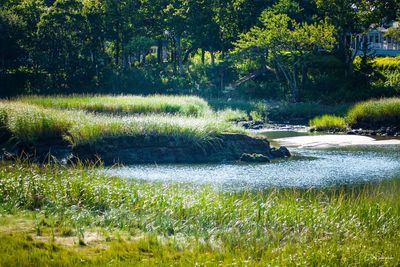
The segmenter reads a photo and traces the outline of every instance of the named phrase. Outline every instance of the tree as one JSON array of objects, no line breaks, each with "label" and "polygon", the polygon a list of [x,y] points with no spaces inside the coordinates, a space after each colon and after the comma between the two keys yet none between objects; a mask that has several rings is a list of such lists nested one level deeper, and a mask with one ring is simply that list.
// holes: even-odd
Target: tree
[{"label": "tree", "polygon": [[84,81],[90,80],[94,74],[94,66],[90,49],[87,49],[87,44],[89,40],[90,28],[85,17],[82,12],[83,8],[82,2],[77,0],[57,0],[47,11],[44,15],[42,15],[38,24],[38,32],[39,44],[41,53],[40,62],[43,67],[51,76],[54,88],[61,87],[80,87]]},{"label": "tree", "polygon": [[385,35],[386,37],[390,37],[392,38],[394,42],[400,42],[400,28],[390,28],[386,34]]},{"label": "tree", "polygon": [[10,68],[14,68],[19,65],[18,62],[24,54],[24,50],[21,44],[22,39],[24,38],[26,25],[19,16],[9,11],[0,9],[0,71],[5,71]]},{"label": "tree", "polygon": [[299,23],[292,19],[287,14],[275,14],[267,9],[261,16],[262,27],[253,27],[249,32],[242,34],[240,40],[236,42],[235,54],[236,53],[251,49],[257,49],[266,51],[270,54],[269,58],[275,67],[284,77],[291,90],[292,101],[299,101],[299,72],[308,56],[314,53],[320,49],[332,49],[335,43],[334,32],[334,27],[325,20],[318,23],[309,24],[307,23]]},{"label": "tree", "polygon": [[361,33],[365,42],[366,42],[366,34],[371,24],[375,23],[380,24],[385,21],[389,21],[394,19],[400,7],[400,2],[397,0],[315,0],[318,8],[321,12],[321,16],[329,18],[336,29],[336,35],[339,45],[337,53],[341,59],[345,64],[345,76],[351,76],[353,73],[353,62],[357,51],[353,51],[350,45],[351,41],[350,34],[355,33]]}]

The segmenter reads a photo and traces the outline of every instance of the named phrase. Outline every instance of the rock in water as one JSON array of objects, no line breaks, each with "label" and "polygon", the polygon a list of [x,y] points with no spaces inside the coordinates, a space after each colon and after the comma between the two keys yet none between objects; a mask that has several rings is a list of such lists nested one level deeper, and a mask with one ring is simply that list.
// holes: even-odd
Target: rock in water
[{"label": "rock in water", "polygon": [[289,151],[285,146],[281,146],[279,149],[273,148],[272,147],[270,152],[272,156],[272,157],[277,158],[279,158],[290,157],[291,155]]},{"label": "rock in water", "polygon": [[240,161],[244,162],[261,163],[265,163],[270,162],[270,159],[267,157],[261,154],[251,154],[245,153],[240,157]]}]

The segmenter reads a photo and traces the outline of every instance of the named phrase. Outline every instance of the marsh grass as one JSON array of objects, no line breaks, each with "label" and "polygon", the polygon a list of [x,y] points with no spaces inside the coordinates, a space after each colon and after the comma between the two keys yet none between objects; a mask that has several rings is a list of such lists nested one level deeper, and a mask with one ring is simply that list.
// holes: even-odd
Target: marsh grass
[{"label": "marsh grass", "polygon": [[384,98],[382,99],[374,99],[357,103],[349,109],[346,115],[342,117],[333,115],[324,115],[313,118],[309,122],[309,126],[310,126],[318,130],[323,130],[336,129],[345,130],[347,126],[352,127],[359,127],[368,129],[372,129],[380,127],[391,127],[400,125],[400,98]]},{"label": "marsh grass", "polygon": [[309,121],[309,126],[318,131],[335,130],[339,130],[343,131],[346,130],[347,126],[345,118],[333,115],[323,115],[314,118]]},{"label": "marsh grass", "polygon": [[121,116],[115,115],[97,114],[76,110],[62,110],[50,108],[45,108],[35,105],[9,101],[2,101],[0,104],[0,127],[4,127],[8,129],[14,137],[23,142],[35,142],[39,140],[58,139],[65,139],[69,141],[73,144],[94,142],[102,137],[117,136],[154,134],[178,136],[194,140],[201,141],[207,140],[218,134],[229,132],[244,133],[244,130],[225,121],[222,117],[215,114],[210,114],[206,117],[182,116],[163,114],[156,114]]},{"label": "marsh grass", "polygon": [[92,112],[132,114],[157,114],[161,113],[172,114],[176,114],[184,116],[202,116],[211,111],[206,101],[201,98],[194,96],[178,96],[156,95],[145,96],[133,95],[122,95],[118,96],[110,95],[80,95],[64,96],[60,95],[58,96],[24,96],[16,99],[17,102],[26,103],[48,108],[84,110]]},{"label": "marsh grass", "polygon": [[[137,240],[134,233],[142,233],[146,236],[158,236],[153,241],[145,242],[147,250],[154,254],[139,253],[136,260],[143,254],[155,260],[177,262],[186,259],[190,262],[201,262],[210,265],[248,261],[248,264],[295,265],[398,265],[400,261],[399,243],[400,237],[400,184],[398,179],[378,183],[348,187],[317,189],[270,189],[252,192],[221,192],[206,186],[198,187],[182,184],[167,184],[151,183],[108,177],[102,173],[102,169],[91,168],[85,169],[80,164],[73,167],[28,165],[22,162],[14,163],[0,162],[0,209],[2,214],[19,214],[26,211],[41,215],[48,227],[63,228],[67,225],[74,229],[101,228],[110,233],[116,230],[132,234],[132,240]],[[129,255],[139,243],[110,244],[109,250],[99,253],[97,258],[106,261],[112,258],[119,262],[129,261]],[[10,237],[0,241],[0,254],[8,253],[3,242],[21,242]],[[166,239],[175,241],[172,246],[159,240]],[[46,262],[46,257],[39,254],[35,256]],[[65,262],[73,261],[74,257],[64,257]],[[127,246],[123,251],[113,251],[122,246]],[[114,252],[124,257],[112,257]],[[179,254],[185,257],[170,258]],[[50,232],[43,226],[43,233]]]},{"label": "marsh grass", "polygon": [[[348,111],[347,116],[347,120],[350,125],[355,125],[360,123],[365,124],[369,124],[374,127],[377,126],[393,126],[400,125],[400,98],[383,98],[385,99],[372,100],[361,102],[356,104]],[[382,123],[388,123],[393,125],[379,125]]]}]

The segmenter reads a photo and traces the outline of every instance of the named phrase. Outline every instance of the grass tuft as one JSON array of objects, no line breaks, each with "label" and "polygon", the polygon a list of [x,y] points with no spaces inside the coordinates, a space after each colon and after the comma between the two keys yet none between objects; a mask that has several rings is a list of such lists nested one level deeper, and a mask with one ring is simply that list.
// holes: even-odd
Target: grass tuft
[{"label": "grass tuft", "polygon": [[19,102],[26,103],[48,108],[69,109],[76,109],[94,112],[119,113],[128,114],[160,114],[158,113],[175,114],[189,116],[201,116],[211,111],[206,101],[201,98],[194,96],[178,96],[156,95],[145,96],[125,95],[118,96],[106,95],[81,95],[61,96],[26,96],[15,99]]},{"label": "grass tuft", "polygon": [[363,127],[368,126],[372,127],[389,126],[396,126],[400,125],[400,98],[384,98],[386,99],[372,100],[361,102],[353,106],[349,111],[347,115],[347,120],[349,124],[353,126],[356,125]]},{"label": "grass tuft", "polygon": [[345,119],[342,117],[337,116],[333,115],[323,115],[314,118],[309,121],[309,126],[318,131],[337,130],[346,130],[347,127]]}]

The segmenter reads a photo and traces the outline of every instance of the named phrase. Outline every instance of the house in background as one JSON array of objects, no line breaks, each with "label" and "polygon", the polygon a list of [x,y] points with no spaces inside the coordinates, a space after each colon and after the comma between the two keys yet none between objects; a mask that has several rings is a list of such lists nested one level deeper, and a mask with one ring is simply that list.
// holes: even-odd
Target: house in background
[{"label": "house in background", "polygon": [[[368,45],[368,54],[372,56],[396,56],[400,55],[400,42],[396,42],[392,37],[386,36],[386,34],[390,28],[400,28],[400,22],[393,22],[388,25],[381,26],[375,25],[371,25],[370,31],[366,34]],[[357,55],[362,55],[363,38],[363,34],[351,34],[351,46],[354,50]]]}]

